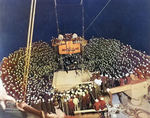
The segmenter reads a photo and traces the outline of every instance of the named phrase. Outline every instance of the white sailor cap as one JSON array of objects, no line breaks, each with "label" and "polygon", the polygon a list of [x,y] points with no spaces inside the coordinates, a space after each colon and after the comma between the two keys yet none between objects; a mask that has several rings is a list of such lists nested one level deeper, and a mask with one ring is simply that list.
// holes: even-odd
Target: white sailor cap
[{"label": "white sailor cap", "polygon": [[98,98],[97,100],[96,98],[95,102],[99,102]]},{"label": "white sailor cap", "polygon": [[104,100],[103,96],[102,98],[101,96],[100,100]]},{"label": "white sailor cap", "polygon": [[126,75],[126,77],[129,76],[129,73],[126,73],[125,77]]}]

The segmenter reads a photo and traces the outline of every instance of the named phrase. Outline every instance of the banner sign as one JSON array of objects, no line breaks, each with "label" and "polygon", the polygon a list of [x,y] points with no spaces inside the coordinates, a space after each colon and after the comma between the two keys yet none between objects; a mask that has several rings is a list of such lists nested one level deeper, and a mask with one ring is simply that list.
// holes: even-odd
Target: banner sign
[{"label": "banner sign", "polygon": [[59,54],[68,54],[79,53],[81,51],[80,48],[80,44],[79,43],[73,44],[73,42],[72,41],[68,41],[67,40],[66,45],[59,45]]}]

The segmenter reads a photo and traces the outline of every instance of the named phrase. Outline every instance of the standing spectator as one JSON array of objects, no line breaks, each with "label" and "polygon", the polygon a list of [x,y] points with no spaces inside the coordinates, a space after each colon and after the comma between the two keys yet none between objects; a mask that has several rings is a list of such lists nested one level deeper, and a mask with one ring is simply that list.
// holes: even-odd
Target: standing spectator
[{"label": "standing spectator", "polygon": [[66,115],[69,115],[69,112],[68,103],[67,99],[64,99],[64,111]]},{"label": "standing spectator", "polygon": [[65,94],[63,94],[63,96],[61,98],[61,107],[64,113],[64,106]]},{"label": "standing spectator", "polygon": [[55,113],[54,105],[53,98],[51,98],[50,102],[51,108],[51,112],[54,113]]},{"label": "standing spectator", "polygon": [[79,101],[77,97],[75,95],[73,101],[73,102],[75,106],[75,111],[79,110],[78,109],[78,105]]},{"label": "standing spectator", "polygon": [[45,101],[42,97],[41,107],[44,112],[47,113],[47,109],[46,106]]},{"label": "standing spectator", "polygon": [[[101,97],[99,102],[100,104],[100,109],[103,110],[106,106],[106,104],[103,97]],[[102,111],[101,117],[104,117],[104,111]]]},{"label": "standing spectator", "polygon": [[50,100],[49,98],[46,106],[47,108],[47,112],[50,113],[51,111],[51,105]]},{"label": "standing spectator", "polygon": [[59,108],[59,101],[58,103],[57,98],[55,98],[54,104],[54,108]]},{"label": "standing spectator", "polygon": [[89,108],[90,100],[90,95],[88,91],[86,91],[86,96],[85,94],[86,100],[86,104],[87,108]]},{"label": "standing spectator", "polygon": [[69,110],[69,114],[73,116],[74,114],[74,105],[73,100],[74,99],[70,98],[68,104]]},{"label": "standing spectator", "polygon": [[100,96],[100,89],[99,85],[95,85],[94,88],[95,86],[95,97],[97,100],[98,96],[99,94]]},{"label": "standing spectator", "polygon": [[93,107],[96,111],[99,111],[100,109],[100,103],[98,99],[96,99],[94,104]]},{"label": "standing spectator", "polygon": [[85,110],[87,108],[86,101],[87,100],[84,92],[83,91],[82,103],[82,109]]}]

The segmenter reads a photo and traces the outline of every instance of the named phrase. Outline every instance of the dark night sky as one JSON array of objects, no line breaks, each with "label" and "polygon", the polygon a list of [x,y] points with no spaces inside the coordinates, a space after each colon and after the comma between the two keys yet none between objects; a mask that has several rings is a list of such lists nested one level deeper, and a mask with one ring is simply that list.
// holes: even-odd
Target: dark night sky
[{"label": "dark night sky", "polygon": [[[88,41],[92,36],[97,37],[101,37],[120,40],[122,43],[131,45],[133,49],[144,51],[150,56],[150,0],[111,0],[107,6],[91,26],[85,33],[84,36]],[[0,61],[4,57],[9,55],[9,53],[13,53],[14,51],[19,49],[19,47],[26,47],[29,18],[31,0],[0,0]],[[54,0],[37,0],[36,12],[34,30],[33,38],[33,42],[41,40],[45,41],[49,44],[52,36],[57,37],[57,29],[55,13],[54,4]],[[59,26],[62,34],[69,33],[76,33],[81,36],[82,34],[82,8],[80,4],[80,0],[57,0],[57,5],[58,3],[57,9]],[[89,25],[98,14],[108,1],[109,0],[84,0],[84,25],[86,30]]]}]

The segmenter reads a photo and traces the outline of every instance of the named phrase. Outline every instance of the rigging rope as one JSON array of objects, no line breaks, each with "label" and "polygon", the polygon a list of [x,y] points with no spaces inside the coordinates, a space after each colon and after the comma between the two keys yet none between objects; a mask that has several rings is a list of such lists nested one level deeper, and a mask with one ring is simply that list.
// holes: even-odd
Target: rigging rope
[{"label": "rigging rope", "polygon": [[57,6],[77,6],[81,4],[79,4],[57,4]]},{"label": "rigging rope", "polygon": [[57,10],[57,6],[64,6],[77,5],[81,5],[82,7],[82,38],[84,38],[84,11],[83,0],[81,0],[80,4],[73,4],[61,5],[57,5],[57,4],[56,0],[54,0],[55,6],[55,11],[56,21],[57,27],[58,37],[60,33],[60,32],[58,19]]},{"label": "rigging rope", "polygon": [[84,32],[84,34],[95,21],[98,17],[100,15],[110,2],[112,0],[109,0],[103,8],[98,14],[95,18],[87,28]]},{"label": "rigging rope", "polygon": [[84,4],[83,3],[83,0],[81,0],[80,5]]},{"label": "rigging rope", "polygon": [[[92,26],[98,36],[99,37],[100,37],[96,29],[92,23]],[[86,10],[85,13],[90,22],[91,22],[91,21],[87,13],[86,14]]]},{"label": "rigging rope", "polygon": [[31,49],[32,44],[33,32],[34,22],[35,14],[36,4],[36,0],[32,0],[31,3],[30,17],[29,22],[28,34],[27,41],[26,55],[25,60],[24,72],[23,83],[23,87],[22,85],[24,92],[23,90],[24,94],[23,92],[24,97],[23,95],[24,98],[23,99],[25,102],[26,95],[27,85],[28,79],[29,67],[30,63]]},{"label": "rigging rope", "polygon": [[59,37],[60,30],[59,29],[58,18],[57,11],[57,7],[56,9],[57,5],[56,0],[54,0],[55,6],[55,13],[56,17],[57,29],[58,35]]},{"label": "rigging rope", "polygon": [[[81,0],[80,4],[82,7],[82,37],[84,40],[84,9],[83,0]],[[81,45],[81,51],[82,49],[81,53],[81,57],[84,58],[84,54],[83,56],[84,52],[84,46]],[[83,70],[83,59],[82,61],[81,64],[82,62],[81,70]]]},{"label": "rigging rope", "polygon": [[81,0],[81,3],[80,3],[82,7],[82,38],[84,38],[84,11],[83,0]]},{"label": "rigging rope", "polygon": [[43,34],[44,34],[46,27],[47,29],[48,24],[51,19],[54,12],[53,10],[50,16],[48,22],[47,20],[47,24],[46,24],[44,29],[40,37],[42,37],[40,39],[42,39]]}]

